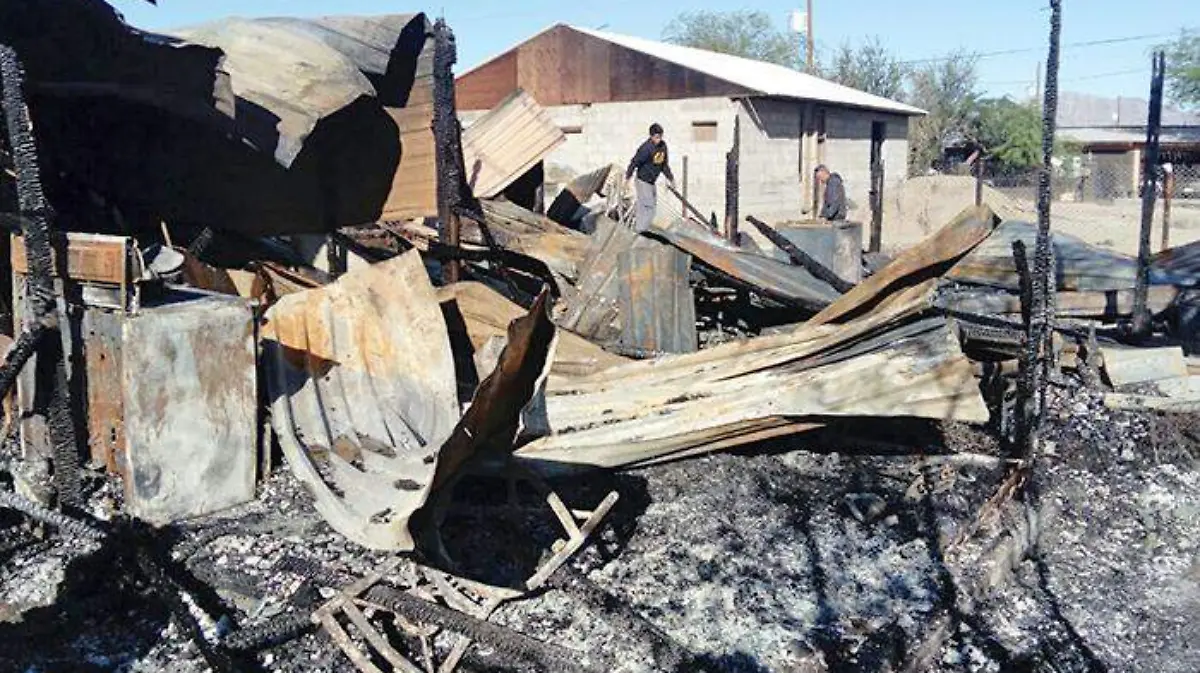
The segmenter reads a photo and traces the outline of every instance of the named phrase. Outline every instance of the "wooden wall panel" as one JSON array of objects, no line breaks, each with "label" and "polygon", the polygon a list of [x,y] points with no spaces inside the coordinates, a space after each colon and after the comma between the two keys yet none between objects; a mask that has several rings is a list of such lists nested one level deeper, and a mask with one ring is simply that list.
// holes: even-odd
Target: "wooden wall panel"
[{"label": "wooden wall panel", "polygon": [[489,110],[501,102],[518,87],[518,50],[513,50],[474,71],[463,76],[456,81],[456,105],[459,110]]},{"label": "wooden wall panel", "polygon": [[667,100],[697,97],[740,96],[754,93],[735,85],[562,26],[557,26],[522,44],[502,57],[457,80],[457,99],[460,110],[482,110],[492,108],[518,88],[525,89],[540,105],[549,106],[613,102]]}]

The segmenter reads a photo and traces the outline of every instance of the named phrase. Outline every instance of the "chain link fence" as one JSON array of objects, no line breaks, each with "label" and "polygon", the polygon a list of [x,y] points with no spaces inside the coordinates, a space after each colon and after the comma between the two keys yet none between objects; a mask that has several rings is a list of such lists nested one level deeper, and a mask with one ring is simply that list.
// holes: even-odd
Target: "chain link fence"
[{"label": "chain link fence", "polygon": [[[1091,243],[1115,249],[1128,254],[1136,254],[1141,221],[1143,184],[1140,154],[1134,151],[1108,154],[1089,154],[1056,161],[1052,175],[1054,200],[1051,207],[1052,225],[1057,231],[1077,236]],[[1195,162],[1162,164],[1157,171],[1154,186],[1156,200],[1152,232],[1153,250],[1200,240],[1200,160]],[[990,168],[983,171],[983,200],[1006,214],[1036,220],[1038,171],[1003,171]]]}]

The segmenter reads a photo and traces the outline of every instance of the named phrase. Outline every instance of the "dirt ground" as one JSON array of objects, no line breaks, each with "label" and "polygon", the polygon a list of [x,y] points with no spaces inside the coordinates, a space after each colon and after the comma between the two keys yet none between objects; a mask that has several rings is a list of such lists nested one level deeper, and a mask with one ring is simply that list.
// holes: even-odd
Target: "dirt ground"
[{"label": "dirt ground", "polygon": [[[973,178],[962,176],[929,176],[909,179],[902,189],[886,197],[883,233],[884,247],[893,252],[919,242],[951,220],[965,208],[974,204],[975,183]],[[1126,199],[1105,203],[1057,201],[1052,205],[1052,226],[1055,230],[1079,237],[1087,242],[1131,255],[1136,255],[1141,221],[1141,201]],[[1037,222],[1034,189],[1000,190],[985,186],[984,201],[1002,217]],[[1200,201],[1176,199],[1172,206],[1170,245],[1182,245],[1200,240]],[[1153,252],[1160,247],[1163,210],[1161,200],[1157,205],[1151,239]],[[869,213],[856,212],[851,216],[869,222]]]}]

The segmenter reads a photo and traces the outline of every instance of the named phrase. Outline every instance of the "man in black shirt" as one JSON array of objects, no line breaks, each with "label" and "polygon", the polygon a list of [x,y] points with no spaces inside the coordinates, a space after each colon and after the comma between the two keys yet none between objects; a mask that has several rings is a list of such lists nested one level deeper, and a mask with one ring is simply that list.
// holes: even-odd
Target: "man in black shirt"
[{"label": "man in black shirt", "polygon": [[836,173],[831,173],[825,165],[820,165],[814,170],[818,183],[824,186],[823,204],[820,213],[822,219],[834,221],[845,220],[847,215],[847,208],[844,184],[840,175]]},{"label": "man in black shirt", "polygon": [[636,231],[646,231],[652,224],[655,216],[657,191],[655,184],[661,174],[665,174],[672,187],[674,187],[674,179],[669,164],[667,144],[663,141],[663,129],[659,124],[655,123],[650,126],[648,140],[640,146],[630,163],[625,176],[627,181],[632,181],[636,172],[637,179],[634,184],[636,192]]}]

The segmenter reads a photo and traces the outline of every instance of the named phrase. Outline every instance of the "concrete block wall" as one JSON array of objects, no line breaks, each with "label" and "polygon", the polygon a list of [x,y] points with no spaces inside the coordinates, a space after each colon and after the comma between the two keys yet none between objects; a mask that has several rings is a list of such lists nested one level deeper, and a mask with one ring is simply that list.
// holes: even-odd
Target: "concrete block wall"
[{"label": "concrete block wall", "polygon": [[[741,119],[740,215],[752,214],[768,222],[796,221],[812,217],[806,210],[812,194],[802,187],[801,170],[811,171],[817,161],[812,157],[801,158],[805,102],[757,98],[741,102],[722,97],[660,101],[607,103],[550,107],[546,109],[559,127],[580,132],[567,134],[567,140],[547,157],[547,181],[553,183],[556,166],[575,176],[612,162],[624,169],[653,121],[663,125],[671,154],[671,166],[682,188],[684,155],[688,157],[688,199],[706,215],[716,212],[719,222],[724,218],[725,155],[732,146],[735,116]],[[870,145],[872,121],[888,123],[885,144],[885,192],[902,186],[907,170],[907,117],[827,106],[823,161],[843,176],[852,205],[851,219],[869,223]],[[692,126],[696,123],[717,123],[715,140],[696,140]],[[468,127],[482,112],[461,113],[463,125]],[[660,199],[669,198],[660,187]]]},{"label": "concrete block wall", "polygon": [[871,129],[873,121],[887,123],[887,133],[884,143],[885,184],[885,204],[889,193],[901,187],[907,177],[908,145],[908,117],[868,111],[832,109],[827,112],[823,162],[832,170],[839,173],[844,179],[848,198],[852,203],[849,219],[865,223],[870,221],[870,209],[869,205]]},{"label": "concrete block wall", "polygon": [[[725,155],[732,143],[736,105],[728,98],[698,98],[668,101],[611,103],[551,107],[547,109],[560,128],[575,128],[580,132],[567,134],[567,140],[547,158],[548,169],[555,165],[562,166],[577,174],[590,171],[609,163],[616,164],[624,171],[637,148],[647,138],[649,124],[656,122],[664,127],[664,136],[670,151],[670,165],[679,187],[683,187],[683,157],[688,157],[688,199],[706,215],[713,212],[723,217]],[[716,124],[715,140],[696,140],[692,127],[695,122]],[[668,198],[661,187],[660,198]]]}]

